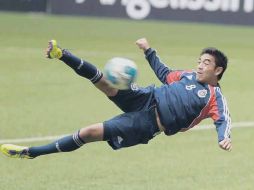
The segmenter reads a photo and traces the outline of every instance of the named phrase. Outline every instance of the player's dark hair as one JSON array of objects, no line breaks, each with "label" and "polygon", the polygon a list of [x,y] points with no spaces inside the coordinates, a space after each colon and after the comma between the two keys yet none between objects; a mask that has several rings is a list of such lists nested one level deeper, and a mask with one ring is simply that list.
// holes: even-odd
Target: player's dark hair
[{"label": "player's dark hair", "polygon": [[222,67],[223,69],[223,70],[218,76],[218,80],[220,80],[222,78],[223,74],[227,68],[228,59],[226,55],[224,53],[217,49],[212,47],[208,47],[210,48],[206,48],[202,50],[201,55],[205,54],[209,54],[212,55],[215,59],[216,67]]}]

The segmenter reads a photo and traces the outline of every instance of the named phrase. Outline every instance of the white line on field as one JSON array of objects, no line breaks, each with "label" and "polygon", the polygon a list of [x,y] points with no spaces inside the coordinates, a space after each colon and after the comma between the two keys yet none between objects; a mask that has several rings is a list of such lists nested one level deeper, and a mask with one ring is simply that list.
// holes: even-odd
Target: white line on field
[{"label": "white line on field", "polygon": [[[254,127],[254,121],[250,121],[246,122],[240,122],[232,123],[232,128],[235,128],[246,127],[244,128],[249,127]],[[200,125],[195,127],[191,130],[201,130],[215,128],[215,125]]]},{"label": "white line on field", "polygon": [[0,140],[0,144],[11,143],[19,143],[32,142],[47,141],[54,140],[62,137],[67,135],[67,134],[65,135],[53,136],[37,137],[22,138],[16,139],[4,139]]},{"label": "white line on field", "polygon": [[[33,142],[46,141],[55,140],[67,135],[69,134],[67,134],[65,135],[52,136],[38,137],[21,138],[19,139],[4,139],[0,140],[0,144],[9,143],[20,143]],[[251,121],[247,122],[241,122],[233,123],[232,126],[233,128],[248,127],[254,127],[254,121]],[[203,130],[215,128],[215,126],[213,125],[201,125],[191,129],[194,130]]]}]

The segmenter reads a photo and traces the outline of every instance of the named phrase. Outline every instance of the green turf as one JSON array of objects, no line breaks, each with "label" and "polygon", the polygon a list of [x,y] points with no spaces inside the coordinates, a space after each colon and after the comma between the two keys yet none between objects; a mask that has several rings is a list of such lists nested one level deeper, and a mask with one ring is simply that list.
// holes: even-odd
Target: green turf
[{"label": "green turf", "polygon": [[[230,61],[229,67],[221,83],[224,94],[227,98],[233,122],[248,121],[254,121],[252,97],[254,97],[252,76],[254,53],[254,28],[248,27],[178,23],[170,22],[136,21],[74,17],[67,17],[26,14],[12,14],[0,13],[0,116],[0,139],[55,135],[71,133],[80,128],[89,124],[107,119],[121,112],[115,106],[87,81],[78,76],[66,66],[59,61],[44,59],[44,50],[49,39],[56,38],[62,46],[67,48],[77,55],[87,59],[102,69],[106,60],[116,56],[123,56],[131,58],[137,62],[139,69],[138,84],[143,85],[148,85],[153,81],[156,85],[160,84],[145,61],[142,53],[134,44],[135,40],[141,37],[147,37],[152,45],[158,52],[162,60],[173,68],[186,68],[191,69],[196,67],[196,61],[202,48],[209,46],[215,46],[225,51]],[[238,128],[233,130],[233,136],[234,150],[230,153],[220,150],[217,145],[217,138],[215,130],[191,131],[171,137],[161,135],[157,137],[148,145],[144,145],[118,151],[113,151],[104,143],[92,144],[71,154],[60,154],[43,157],[30,161],[20,161],[9,159],[0,155],[0,189],[17,190],[24,189],[51,190],[60,190],[64,189],[73,190],[85,189],[98,190],[132,190],[205,189],[209,190],[220,189],[253,189],[254,173],[253,128]],[[37,142],[32,145],[42,144],[47,142]]]}]

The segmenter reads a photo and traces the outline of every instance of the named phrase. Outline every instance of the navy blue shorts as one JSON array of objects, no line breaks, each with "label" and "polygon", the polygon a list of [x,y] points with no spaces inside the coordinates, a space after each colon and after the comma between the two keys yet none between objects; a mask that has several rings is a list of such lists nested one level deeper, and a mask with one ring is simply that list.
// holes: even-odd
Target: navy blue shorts
[{"label": "navy blue shorts", "polygon": [[121,91],[115,96],[109,98],[120,108],[126,112],[111,119],[103,122],[104,130],[104,140],[108,141],[109,145],[115,150],[120,148],[133,146],[139,144],[147,144],[150,139],[151,139],[159,133],[159,129],[157,124],[155,110],[155,102],[153,96],[153,87],[146,88]]},{"label": "navy blue shorts", "polygon": [[132,86],[132,89],[126,90],[119,90],[117,95],[113,97],[109,97],[109,99],[115,103],[123,112],[131,112],[138,111],[149,108],[155,101],[154,98],[153,93],[154,95],[154,87],[153,85],[145,88],[140,88],[137,86]]}]

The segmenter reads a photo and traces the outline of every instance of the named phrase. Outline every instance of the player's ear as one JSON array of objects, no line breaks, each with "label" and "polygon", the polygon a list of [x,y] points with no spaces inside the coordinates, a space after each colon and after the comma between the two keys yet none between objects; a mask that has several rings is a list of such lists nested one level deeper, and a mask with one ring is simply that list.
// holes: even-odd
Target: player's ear
[{"label": "player's ear", "polygon": [[218,76],[223,72],[223,67],[216,67],[215,70],[215,75]]}]

